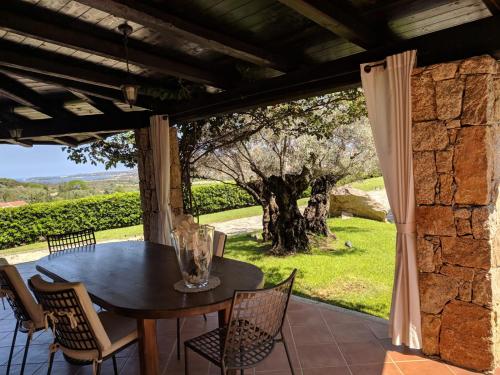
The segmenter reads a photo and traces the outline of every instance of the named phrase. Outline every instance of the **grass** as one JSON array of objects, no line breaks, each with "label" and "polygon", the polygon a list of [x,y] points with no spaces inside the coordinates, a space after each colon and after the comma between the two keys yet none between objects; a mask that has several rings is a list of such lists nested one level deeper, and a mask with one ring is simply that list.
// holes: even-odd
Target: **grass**
[{"label": "grass", "polygon": [[[227,241],[225,253],[227,257],[252,263],[261,268],[266,276],[266,284],[271,285],[283,280],[295,267],[299,270],[293,293],[385,318],[389,316],[394,271],[395,247],[395,226],[392,224],[357,218],[347,220],[329,219],[330,228],[337,235],[337,240],[316,239],[311,254],[298,254],[285,257],[277,257],[266,254],[270,246],[258,241],[250,234],[231,237]],[[353,244],[352,248],[344,246],[347,239]]]},{"label": "grass", "polygon": [[354,188],[366,191],[380,190],[385,188],[383,178],[381,177],[373,177],[375,178],[371,178],[359,181],[358,181],[348,184]]}]

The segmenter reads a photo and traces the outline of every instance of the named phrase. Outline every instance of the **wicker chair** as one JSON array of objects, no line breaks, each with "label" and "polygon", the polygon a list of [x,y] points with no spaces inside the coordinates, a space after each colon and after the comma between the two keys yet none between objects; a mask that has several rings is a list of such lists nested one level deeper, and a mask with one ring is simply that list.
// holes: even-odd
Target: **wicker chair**
[{"label": "wicker chair", "polygon": [[120,316],[108,311],[99,313],[94,310],[90,297],[82,283],[50,283],[43,280],[38,274],[29,280],[29,284],[37,299],[43,307],[44,313],[54,333],[54,342],[50,347],[50,355],[47,375],[50,375],[56,350],[61,350],[67,359],[72,363],[87,364],[92,364],[94,375],[100,375],[102,362],[111,357],[113,361],[114,374],[118,374],[117,364],[115,354],[137,341],[138,336],[135,320]]},{"label": "wicker chair", "polygon": [[228,370],[240,370],[241,374],[248,368],[253,368],[270,354],[274,348],[275,343],[283,342],[292,375],[294,374],[287,345],[282,332],[282,328],[296,272],[295,269],[288,278],[280,284],[271,288],[252,291],[236,291],[234,295],[228,325],[214,330],[185,342],[185,375],[189,374],[188,348],[192,350],[221,368],[221,373],[225,375]]},{"label": "wicker chair", "polygon": [[92,245],[96,244],[95,234],[93,229],[85,229],[83,230],[74,232],[70,232],[61,234],[51,234],[46,236],[47,241],[50,254],[60,251],[71,249],[84,246]]},{"label": "wicker chair", "polygon": [[[215,256],[222,258],[224,254],[225,250],[225,245],[227,237],[225,233],[218,231],[214,231],[213,247],[214,255]],[[180,338],[181,340],[180,333],[180,320],[181,319],[177,318],[176,326],[177,332],[177,359],[180,360]],[[207,317],[204,313],[203,316],[204,320],[207,321]]]},{"label": "wicker chair", "polygon": [[17,336],[19,331],[27,334],[20,374],[23,375],[24,373],[29,347],[34,333],[44,329],[45,327],[43,312],[41,305],[37,304],[15,266],[9,264],[3,259],[0,268],[0,292],[7,300],[13,311],[16,320],[16,324],[10,350],[6,373],[8,375],[10,371],[13,354]]}]

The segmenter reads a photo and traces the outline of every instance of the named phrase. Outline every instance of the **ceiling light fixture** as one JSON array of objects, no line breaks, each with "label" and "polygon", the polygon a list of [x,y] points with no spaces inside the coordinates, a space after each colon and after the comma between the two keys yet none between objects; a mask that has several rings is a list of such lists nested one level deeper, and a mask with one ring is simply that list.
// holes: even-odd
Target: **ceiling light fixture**
[{"label": "ceiling light fixture", "polygon": [[128,50],[128,38],[133,31],[133,28],[126,22],[118,26],[118,30],[123,34],[123,41],[125,53],[127,72],[127,82],[122,85],[121,88],[124,98],[125,102],[129,104],[131,109],[136,102],[138,94],[139,86],[134,81],[130,73],[129,65]]}]

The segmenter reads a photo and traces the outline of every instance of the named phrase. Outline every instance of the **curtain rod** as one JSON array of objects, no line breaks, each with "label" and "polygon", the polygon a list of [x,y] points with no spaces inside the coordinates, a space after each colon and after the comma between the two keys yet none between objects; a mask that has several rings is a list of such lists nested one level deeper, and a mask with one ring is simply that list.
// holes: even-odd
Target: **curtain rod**
[{"label": "curtain rod", "polygon": [[372,68],[375,67],[379,66],[383,66],[384,70],[387,66],[387,63],[384,59],[384,61],[379,63],[370,65],[366,65],[364,66],[364,70],[366,73],[370,73]]}]

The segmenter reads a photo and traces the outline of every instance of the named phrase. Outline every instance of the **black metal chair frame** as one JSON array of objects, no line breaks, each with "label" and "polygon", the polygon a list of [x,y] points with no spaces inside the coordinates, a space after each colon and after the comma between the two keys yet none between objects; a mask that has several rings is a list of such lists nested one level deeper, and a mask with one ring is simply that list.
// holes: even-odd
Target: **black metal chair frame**
[{"label": "black metal chair frame", "polygon": [[[238,290],[234,292],[229,319],[229,324],[235,322],[244,329],[247,326],[254,336],[266,337],[265,341],[252,348],[253,353],[257,358],[252,358],[252,363],[245,365],[244,362],[243,354],[240,355],[241,366],[228,366],[225,362],[225,357],[228,346],[232,344],[229,340],[234,339],[230,334],[230,326],[216,329],[197,337],[184,342],[185,358],[185,375],[189,375],[189,370],[188,349],[190,349],[222,369],[220,374],[225,375],[227,370],[240,370],[240,374],[243,375],[245,369],[254,367],[270,355],[276,343],[283,343],[285,351],[292,375],[295,375],[288,347],[282,331],[297,269],[294,270],[288,278],[276,286],[268,288],[256,290]],[[263,330],[246,320],[235,320],[233,315],[235,314],[235,308],[243,298],[240,295],[265,293],[277,289],[286,285],[289,283],[286,299],[277,333],[272,336]],[[206,353],[204,349],[208,349],[211,344],[217,346],[217,349],[220,354],[220,361],[218,361]],[[197,347],[195,344],[197,340],[204,343]]]},{"label": "black metal chair frame", "polygon": [[46,236],[47,241],[50,254],[69,249],[96,244],[95,234],[93,229],[90,228],[79,231],[63,233],[64,234],[50,234]]},{"label": "black metal chair frame", "polygon": [[21,368],[20,375],[24,374],[25,367],[30,344],[32,339],[33,333],[43,330],[45,328],[39,328],[34,330],[30,330],[25,327],[23,323],[31,321],[31,319],[17,292],[10,281],[7,275],[4,271],[0,271],[0,288],[7,292],[5,297],[13,311],[16,321],[15,329],[13,335],[7,366],[6,375],[9,375],[16,341],[18,332],[27,333],[27,338],[26,340]]},{"label": "black metal chair frame", "polygon": [[[57,314],[57,323],[54,327],[53,324],[49,319],[49,324],[53,330],[54,334],[54,344],[59,344],[74,351],[83,350],[96,350],[101,355],[95,339],[95,334],[87,318],[76,294],[73,289],[68,289],[55,292],[46,292],[37,290],[29,280],[28,283],[36,298],[43,307],[45,312],[52,312]],[[133,344],[138,340],[135,340],[117,350],[107,356],[100,358],[96,366],[96,375],[101,375],[102,362],[112,357],[114,374],[118,375],[118,370],[116,358],[116,354]],[[66,316],[60,314],[61,310],[67,311],[74,314],[80,328],[77,332],[72,328],[70,319]],[[67,357],[68,362],[74,365],[88,365],[93,362],[76,360]],[[55,352],[50,353],[47,375],[51,375]],[[61,299],[66,302],[63,310],[59,305]],[[83,343],[81,346],[76,343]]]}]

